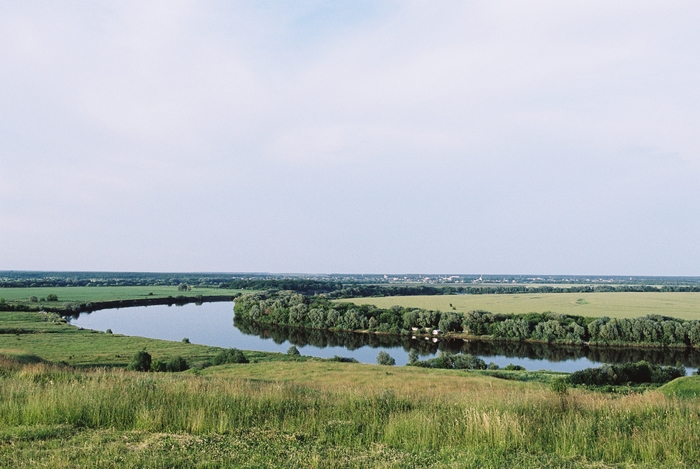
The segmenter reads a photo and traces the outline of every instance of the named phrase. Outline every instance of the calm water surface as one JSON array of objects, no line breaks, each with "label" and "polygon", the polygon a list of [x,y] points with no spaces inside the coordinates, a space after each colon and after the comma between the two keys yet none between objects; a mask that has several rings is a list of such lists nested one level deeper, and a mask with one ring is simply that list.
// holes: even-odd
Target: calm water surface
[{"label": "calm water surface", "polygon": [[400,366],[408,362],[408,350],[415,348],[423,359],[435,357],[440,350],[470,353],[478,356],[488,363],[493,362],[503,367],[511,363],[524,366],[528,370],[548,370],[569,372],[606,363],[619,363],[644,359],[655,364],[674,365],[679,362],[692,370],[700,365],[700,352],[683,350],[633,349],[600,349],[580,347],[549,346],[542,344],[502,343],[455,340],[434,342],[430,340],[348,333],[336,333],[281,327],[263,327],[253,324],[233,323],[233,302],[218,302],[199,305],[137,307],[96,311],[91,313],[82,313],[70,320],[71,324],[88,329],[102,330],[111,329],[114,333],[160,339],[178,341],[186,337],[193,343],[224,347],[273,352],[286,352],[291,345],[296,345],[303,355],[329,358],[336,355],[354,358],[363,363],[376,363],[376,355],[382,350],[388,352]]}]

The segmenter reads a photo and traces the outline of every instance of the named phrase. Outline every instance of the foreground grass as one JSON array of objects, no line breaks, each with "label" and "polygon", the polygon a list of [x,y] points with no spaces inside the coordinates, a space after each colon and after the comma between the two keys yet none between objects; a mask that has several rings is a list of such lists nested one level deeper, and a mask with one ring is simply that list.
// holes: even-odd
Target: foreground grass
[{"label": "foreground grass", "polygon": [[629,318],[655,314],[664,315],[682,319],[700,319],[700,293],[672,292],[615,292],[597,293],[568,293],[522,294],[408,296],[357,298],[338,301],[360,304],[371,304],[381,308],[389,308],[395,305],[445,311],[466,312],[472,310],[485,310],[494,313],[521,313],[553,311],[564,314],[598,317],[606,316],[621,318]]},{"label": "foreground grass", "polygon": [[619,397],[578,390],[560,396],[542,384],[502,380],[477,374],[353,364],[306,362],[271,362],[206,369],[204,374],[140,374],[114,370],[79,371],[43,364],[23,365],[6,358],[0,361],[0,466],[21,467],[439,467],[602,467],[616,465],[629,467],[696,466],[700,460],[700,406],[697,400],[677,400],[656,391]]}]

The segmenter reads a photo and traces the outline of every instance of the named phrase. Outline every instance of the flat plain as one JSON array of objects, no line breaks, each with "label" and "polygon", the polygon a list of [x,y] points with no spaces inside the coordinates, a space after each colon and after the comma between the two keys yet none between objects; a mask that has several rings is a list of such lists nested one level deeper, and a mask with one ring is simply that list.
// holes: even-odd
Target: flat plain
[{"label": "flat plain", "polygon": [[81,287],[41,287],[19,288],[0,288],[0,298],[4,298],[8,303],[31,304],[30,297],[36,297],[38,301],[54,293],[59,299],[55,302],[40,302],[47,305],[69,303],[80,303],[129,299],[161,298],[183,296],[192,297],[198,295],[234,295],[237,290],[223,290],[218,288],[204,287],[193,287],[188,291],[179,291],[177,286],[107,286]]},{"label": "flat plain", "polygon": [[597,317],[607,316],[621,318],[637,317],[655,314],[689,320],[700,319],[700,293],[672,292],[614,292],[596,293],[555,293],[455,295],[370,297],[372,298],[355,298],[336,301],[360,304],[370,304],[383,308],[389,308],[396,305],[436,310],[447,311],[467,312],[471,310],[483,310],[495,313],[523,313],[551,311],[564,314]]}]

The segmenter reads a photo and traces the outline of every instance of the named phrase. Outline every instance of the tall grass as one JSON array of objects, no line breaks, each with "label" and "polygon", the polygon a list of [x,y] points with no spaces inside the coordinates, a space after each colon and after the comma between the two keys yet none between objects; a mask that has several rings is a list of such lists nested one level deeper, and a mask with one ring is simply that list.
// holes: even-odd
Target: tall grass
[{"label": "tall grass", "polygon": [[694,400],[675,400],[654,392],[617,397],[581,391],[560,395],[538,386],[512,388],[509,383],[496,382],[488,393],[467,389],[459,394],[397,392],[381,388],[380,382],[372,391],[336,387],[310,388],[297,385],[215,377],[131,373],[115,370],[80,372],[39,363],[17,367],[8,367],[0,381],[0,427],[67,425],[75,428],[133,430],[161,433],[207,435],[271,430],[318,443],[353,448],[364,448],[378,443],[399,450],[467,455],[492,463],[521,455],[555,455],[559,458],[613,464],[697,464],[700,459],[700,405]]}]

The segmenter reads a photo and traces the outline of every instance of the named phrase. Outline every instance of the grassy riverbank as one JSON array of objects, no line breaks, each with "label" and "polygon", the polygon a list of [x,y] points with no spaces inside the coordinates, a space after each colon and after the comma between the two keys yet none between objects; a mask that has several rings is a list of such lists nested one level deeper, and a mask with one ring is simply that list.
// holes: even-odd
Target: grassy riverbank
[{"label": "grassy riverbank", "polygon": [[700,405],[697,400],[678,400],[657,392],[615,396],[576,389],[560,395],[544,383],[504,380],[475,373],[316,362],[259,363],[208,368],[203,375],[132,373],[116,370],[79,371],[42,364],[23,365],[4,358],[0,364],[3,376],[0,386],[0,465],[16,467],[234,467],[599,467],[617,465],[628,467],[692,466],[700,460]]},{"label": "grassy riverbank", "polygon": [[615,292],[597,293],[556,293],[522,294],[454,295],[416,296],[400,296],[344,299],[338,302],[351,302],[357,304],[370,304],[382,308],[389,308],[396,305],[444,311],[454,311],[463,313],[473,310],[483,310],[495,313],[510,314],[551,311],[562,314],[597,317],[606,316],[620,318],[630,318],[656,314],[689,320],[700,319],[700,293],[672,292]]},{"label": "grassy riverbank", "polygon": [[19,357],[38,357],[53,362],[64,362],[72,366],[125,366],[137,351],[146,349],[155,357],[173,357],[180,355],[191,361],[207,359],[214,355],[219,349],[200,345],[110,334],[101,331],[83,330],[66,323],[59,315],[34,312],[0,312],[0,350],[2,354]]}]

